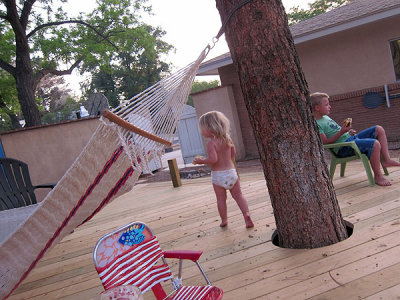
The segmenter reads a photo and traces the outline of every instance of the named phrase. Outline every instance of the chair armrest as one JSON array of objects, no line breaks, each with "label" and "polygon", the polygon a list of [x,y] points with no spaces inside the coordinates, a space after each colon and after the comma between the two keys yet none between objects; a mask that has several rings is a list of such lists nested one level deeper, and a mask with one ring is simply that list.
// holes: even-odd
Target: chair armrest
[{"label": "chair armrest", "polygon": [[343,142],[339,143],[325,144],[322,146],[326,149],[330,149],[343,147],[348,146],[354,149],[354,150],[358,155],[362,155],[361,154],[357,145],[354,141],[350,141],[352,142]]},{"label": "chair armrest", "polygon": [[323,145],[325,149],[326,148],[332,148],[348,146],[352,147],[356,143],[353,141],[349,142],[343,142],[339,143],[325,144]]},{"label": "chair armrest", "polygon": [[49,188],[53,189],[56,185],[58,183],[49,183],[45,184],[42,184],[34,186],[33,187],[34,189],[39,188]]},{"label": "chair armrest", "polygon": [[177,287],[181,286],[182,270],[182,261],[183,259],[187,259],[191,260],[197,265],[199,269],[206,281],[208,285],[211,285],[211,283],[198,261],[203,252],[203,251],[180,250],[179,250],[173,250],[169,251],[166,251],[162,254],[164,254],[164,258],[175,258],[179,259],[179,265],[178,282]]},{"label": "chair armrest", "polygon": [[164,251],[164,257],[167,258],[184,259],[188,259],[194,261],[192,262],[196,262],[199,259],[203,252],[204,251],[200,251],[182,250],[173,250],[169,251]]}]

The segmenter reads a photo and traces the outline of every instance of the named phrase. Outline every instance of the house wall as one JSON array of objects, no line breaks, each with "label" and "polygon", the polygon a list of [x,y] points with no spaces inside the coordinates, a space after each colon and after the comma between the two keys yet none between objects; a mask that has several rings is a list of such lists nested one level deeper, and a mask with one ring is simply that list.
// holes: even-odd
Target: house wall
[{"label": "house wall", "polygon": [[[360,131],[374,125],[380,125],[384,127],[389,141],[400,141],[400,98],[390,99],[390,108],[387,107],[386,102],[376,108],[370,109],[365,107],[363,100],[365,93],[370,92],[376,92],[384,96],[385,94],[383,85],[355,91],[334,95],[330,94],[331,114],[330,116],[340,124],[345,118],[352,117],[353,121],[353,129]],[[257,157],[259,156],[256,143],[245,106],[240,88],[239,81],[232,64],[219,70],[221,75],[221,83],[225,85],[228,81],[232,85],[232,89],[236,91],[235,96],[242,133],[246,156]],[[400,83],[388,84],[389,95],[400,94]]]},{"label": "house wall", "polygon": [[[376,23],[362,26],[315,40],[297,44],[296,47],[300,62],[311,92],[320,91],[330,94],[332,110],[331,117],[339,122],[348,117],[353,117],[353,127],[358,131],[377,124],[381,125],[385,128],[389,141],[400,141],[400,119],[395,116],[400,116],[400,98],[392,99],[390,109],[385,104],[373,109],[366,108],[363,103],[363,97],[366,92],[371,91],[378,92],[384,95],[384,85],[388,84],[389,94],[395,94],[400,92],[400,83],[396,83],[392,59],[389,44],[391,40],[400,38],[400,15]],[[241,90],[238,76],[233,64],[218,69],[222,86],[231,85],[234,93],[243,139],[246,156],[258,156],[258,151]]]},{"label": "house wall", "polygon": [[[367,91],[372,91],[377,92],[384,96],[384,89],[381,85],[377,87],[353,92],[330,96],[331,114],[330,116],[340,124],[346,117],[352,117],[353,121],[352,127],[356,130],[359,131],[374,125],[380,125],[384,127],[389,141],[400,141],[400,97],[398,98],[390,99],[390,108],[387,106],[386,101],[378,107],[370,109],[365,107],[363,101],[363,97]],[[396,83],[388,85],[389,95],[400,94],[400,83]]]},{"label": "house wall", "polygon": [[400,14],[398,16],[370,24],[361,26],[300,44],[296,44],[296,49],[311,92],[322,91],[332,95],[340,94],[388,84],[396,82],[389,41],[400,38]]},{"label": "house wall", "polygon": [[[83,149],[99,124],[99,117],[75,120],[57,124],[34,127],[7,132],[0,135],[1,141],[6,157],[13,158],[26,162],[28,165],[33,185],[45,183],[57,182],[72,164]],[[39,202],[50,191],[46,189],[37,189],[35,192]]]},{"label": "house wall", "polygon": [[[244,132],[240,125],[240,120],[232,86],[224,86],[197,93],[192,94],[193,99],[196,112],[198,118],[205,113],[212,110],[216,110],[225,114],[230,121],[231,129],[231,136],[236,148],[236,160],[242,160],[246,158],[246,154],[242,132]],[[205,141],[203,145],[206,145]]]},{"label": "house wall", "polygon": [[245,154],[246,158],[252,158],[259,157],[258,150],[253,132],[245,104],[243,97],[242,91],[240,86],[238,74],[232,64],[218,69],[220,76],[222,86],[231,85],[234,95],[235,99],[235,103],[239,120],[240,127],[242,131],[243,139]]}]

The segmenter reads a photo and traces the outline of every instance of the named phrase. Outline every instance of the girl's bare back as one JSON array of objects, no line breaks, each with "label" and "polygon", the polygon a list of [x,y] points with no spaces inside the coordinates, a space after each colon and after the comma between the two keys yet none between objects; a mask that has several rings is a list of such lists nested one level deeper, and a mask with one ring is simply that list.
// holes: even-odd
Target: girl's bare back
[{"label": "girl's bare back", "polygon": [[217,158],[215,162],[216,163],[210,164],[211,168],[213,171],[217,171],[233,169],[234,165],[232,159],[234,157],[235,153],[235,149],[233,145],[229,145],[223,140],[215,138],[211,138],[207,145],[208,151],[209,154],[211,150],[212,151],[216,151],[215,152]]}]

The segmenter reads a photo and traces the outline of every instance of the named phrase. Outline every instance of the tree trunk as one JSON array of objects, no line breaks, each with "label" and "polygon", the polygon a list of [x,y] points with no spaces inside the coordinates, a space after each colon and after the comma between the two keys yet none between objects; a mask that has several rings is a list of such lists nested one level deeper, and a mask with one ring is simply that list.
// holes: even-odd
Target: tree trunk
[{"label": "tree trunk", "polygon": [[6,19],[10,24],[15,34],[16,54],[15,68],[8,66],[8,72],[13,75],[16,81],[16,86],[18,98],[25,121],[26,127],[34,126],[41,124],[40,114],[35,101],[35,95],[36,83],[30,57],[30,50],[26,33],[26,30],[31,9],[36,0],[28,1],[24,1],[20,17],[18,13],[16,1],[9,0],[5,0],[4,3],[7,9],[7,14]]},{"label": "tree trunk", "polygon": [[[300,66],[284,9],[280,0],[253,0],[241,7],[232,15],[225,28],[225,34],[234,64],[238,72],[242,91],[256,140],[274,212],[280,246],[290,248],[312,248],[330,245],[347,238],[347,232],[323,155],[322,145],[314,117],[312,113],[307,84]],[[243,0],[215,0],[223,23],[233,9],[232,8]]]},{"label": "tree trunk", "polygon": [[18,95],[18,98],[25,121],[25,127],[37,126],[41,124],[41,120],[40,115],[35,99],[35,92],[36,86],[33,71],[31,64],[28,45],[27,41],[25,42],[19,43],[17,38],[16,65],[16,71],[14,76],[16,81],[16,87]]}]

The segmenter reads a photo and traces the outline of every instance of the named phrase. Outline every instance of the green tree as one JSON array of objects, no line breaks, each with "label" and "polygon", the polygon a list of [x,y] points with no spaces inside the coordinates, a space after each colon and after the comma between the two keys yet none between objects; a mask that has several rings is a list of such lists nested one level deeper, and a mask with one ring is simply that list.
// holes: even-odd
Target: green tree
[{"label": "green tree", "polygon": [[[213,81],[206,82],[208,81],[194,81],[191,91],[191,93],[195,93],[209,89],[216,87],[218,87],[220,84],[219,80],[213,80]],[[187,104],[193,106],[194,106],[192,96],[189,96]]]},{"label": "green tree", "polygon": [[[18,3],[14,0],[1,0],[0,5],[0,17],[3,21],[0,25],[0,41],[2,46],[0,50],[0,67],[14,77],[19,103],[27,126],[40,125],[40,114],[35,98],[35,92],[39,83],[45,75],[51,74],[60,76],[70,74],[74,69],[79,68],[80,72],[91,71],[115,61],[116,54],[122,49],[128,49],[130,44],[136,46],[129,48],[133,56],[138,55],[144,51],[143,44],[148,48],[154,47],[154,52],[159,50],[156,46],[164,43],[152,35],[153,31],[163,32],[158,28],[153,28],[140,21],[140,14],[151,12],[151,7],[146,6],[147,0],[97,0],[98,6],[88,15],[80,14],[76,19],[70,19],[63,9],[64,0],[55,1],[51,0],[29,0]],[[137,39],[145,40],[139,43]]]},{"label": "green tree", "polygon": [[19,122],[18,111],[19,113],[19,105],[17,96],[17,92],[15,88],[15,81],[13,77],[7,73],[0,69],[0,131],[5,131],[20,128],[21,126]]},{"label": "green tree", "polygon": [[41,114],[41,122],[44,124],[50,124],[72,119],[77,116],[73,112],[79,110],[81,103],[80,103],[70,95],[71,90],[68,88],[68,84],[65,83],[64,77],[47,74],[38,85],[36,92],[37,100]]},{"label": "green tree", "polygon": [[85,86],[84,84],[83,86],[85,93],[87,99],[91,94],[96,93],[101,93],[107,98],[108,102],[111,107],[117,107],[119,104],[121,99],[120,99],[116,81],[118,80],[114,74],[114,70],[108,67],[100,67],[92,76],[91,81]]},{"label": "green tree", "polygon": [[44,113],[42,119],[42,123],[47,124],[51,124],[72,119],[77,117],[74,115],[74,111],[78,111],[80,108],[81,104],[70,97],[67,97],[59,106],[51,111],[47,112]]},{"label": "green tree", "polygon": [[108,64],[98,67],[89,68],[92,74],[92,78],[90,83],[86,88],[85,94],[91,94],[97,92],[104,94],[107,98],[111,107],[116,107],[123,100],[129,99],[136,95],[148,87],[161,80],[162,76],[170,72],[170,66],[166,63],[161,61],[160,54],[167,53],[172,49],[171,45],[161,41],[161,37],[166,33],[159,29],[154,29],[150,26],[144,25],[133,29],[125,28],[126,32],[130,32],[130,36],[114,55]]},{"label": "green tree", "polygon": [[41,81],[38,85],[36,92],[36,96],[39,101],[41,106],[45,112],[52,112],[58,109],[64,105],[66,100],[70,95],[71,90],[70,90],[65,82],[64,78],[59,76],[55,76],[51,74],[47,74]]},{"label": "green tree", "polygon": [[354,0],[317,0],[312,3],[308,3],[309,9],[301,9],[299,6],[290,8],[289,13],[287,14],[289,25],[292,25],[302,21],[313,17],[326,12],[346,4]]}]

